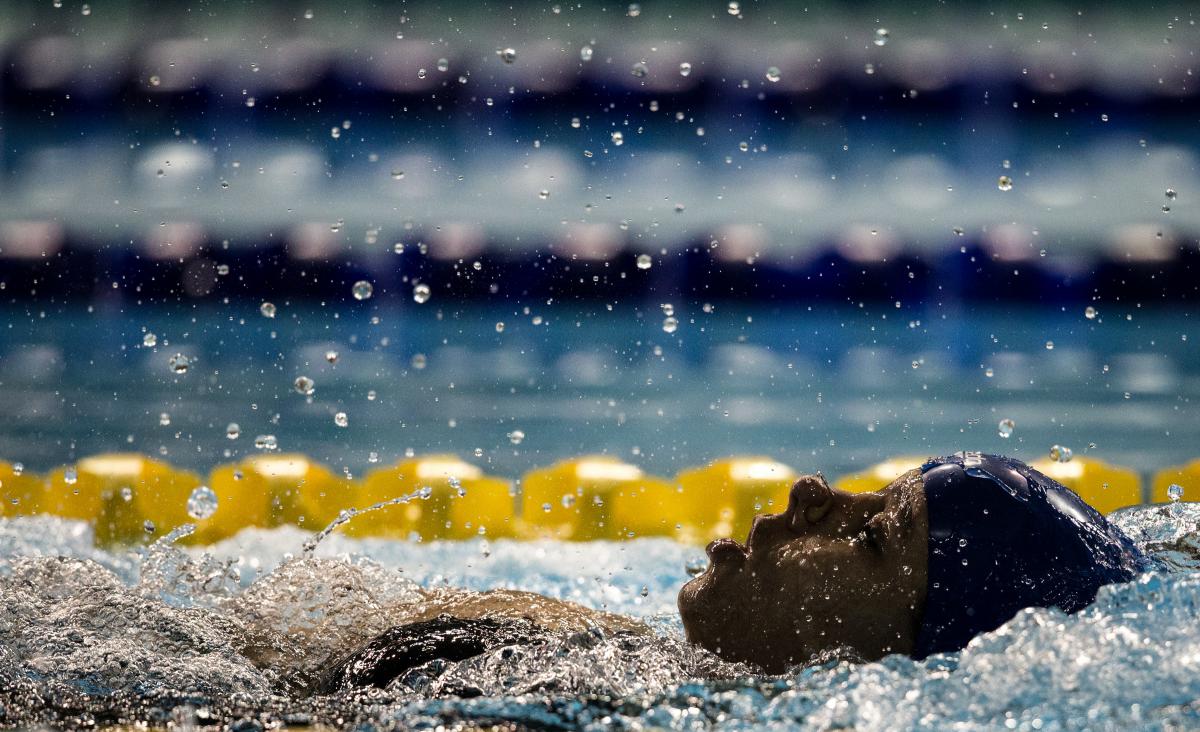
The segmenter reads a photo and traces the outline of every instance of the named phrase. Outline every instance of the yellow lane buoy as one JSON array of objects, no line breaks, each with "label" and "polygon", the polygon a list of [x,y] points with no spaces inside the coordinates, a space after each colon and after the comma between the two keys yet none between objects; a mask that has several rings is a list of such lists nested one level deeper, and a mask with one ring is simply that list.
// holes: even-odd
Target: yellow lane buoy
[{"label": "yellow lane buoy", "polygon": [[1200,459],[1196,459],[1183,465],[1171,466],[1164,469],[1155,474],[1153,478],[1150,499],[1152,503],[1168,502],[1172,500],[1169,488],[1173,485],[1179,486],[1179,491],[1173,500],[1178,500],[1195,502],[1200,500]]},{"label": "yellow lane buoy", "polygon": [[834,482],[833,487],[851,493],[860,493],[877,491],[887,486],[900,476],[909,471],[922,465],[928,460],[928,456],[920,456],[910,455],[890,458],[861,471],[840,477]]},{"label": "yellow lane buoy", "polygon": [[415,534],[423,540],[444,539],[465,539],[478,536],[493,538],[512,536],[515,500],[511,484],[505,479],[486,475],[478,466],[466,462],[453,455],[434,455],[404,460],[395,465],[371,471],[362,482],[355,507],[360,508],[402,496],[427,493],[424,497],[355,516],[343,529],[348,535],[406,537]]},{"label": "yellow lane buoy", "polygon": [[1044,459],[1032,463],[1032,467],[1069,488],[1100,512],[1106,514],[1117,509],[1142,503],[1142,487],[1138,474],[1127,468],[1113,465],[1093,457],[1079,456],[1067,462],[1058,462]]},{"label": "yellow lane buoy", "polygon": [[45,491],[43,479],[25,470],[19,464],[13,464],[0,460],[0,517],[27,515],[38,512],[40,499]]},{"label": "yellow lane buoy", "polygon": [[[337,512],[358,502],[353,482],[303,455],[295,454],[259,455],[248,457],[240,463],[241,480],[246,482],[247,487],[256,486],[258,495],[264,497],[268,506],[267,526],[278,526],[285,523],[318,532],[337,516]],[[217,491],[218,500],[222,491]]]},{"label": "yellow lane buoy", "polygon": [[716,461],[706,466],[682,471],[676,479],[682,490],[676,499],[676,514],[683,517],[683,526],[679,534],[679,539],[695,543],[702,543],[718,537],[746,538],[754,517],[762,513],[778,513],[786,509],[790,489],[798,476],[789,466],[766,457],[731,457]]},{"label": "yellow lane buoy", "polygon": [[334,473],[327,467],[300,454],[254,455],[235,465],[224,465],[213,471],[210,481],[220,503],[214,518],[220,518],[214,528],[227,537],[247,526],[269,527],[290,524],[318,532],[337,516],[340,510],[354,505],[357,501],[354,485],[351,481]]},{"label": "yellow lane buoy", "polygon": [[663,513],[662,507],[670,501],[677,489],[663,479],[645,475],[641,469],[611,456],[600,455],[571,459],[529,472],[522,482],[522,504],[519,534],[527,538],[553,538],[574,540],[619,539],[631,535],[667,535],[673,532],[677,520]]},{"label": "yellow lane buoy", "polygon": [[80,459],[75,465],[57,469],[51,473],[40,507],[42,511],[66,518],[88,521],[94,524],[98,544],[135,543],[159,537],[172,529],[189,521],[185,507],[191,491],[201,483],[198,476],[136,453],[110,453]]},{"label": "yellow lane buoy", "polygon": [[267,479],[244,463],[219,465],[210,472],[209,485],[218,498],[218,508],[211,518],[198,528],[193,537],[198,543],[213,543],[235,535],[244,528],[277,526],[281,523],[271,512],[271,487]]}]

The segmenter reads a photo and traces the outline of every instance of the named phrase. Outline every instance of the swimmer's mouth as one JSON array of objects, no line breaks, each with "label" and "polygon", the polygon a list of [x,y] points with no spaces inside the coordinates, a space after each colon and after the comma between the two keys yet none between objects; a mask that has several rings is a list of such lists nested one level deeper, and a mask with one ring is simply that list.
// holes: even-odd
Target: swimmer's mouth
[{"label": "swimmer's mouth", "polygon": [[722,538],[710,542],[705,549],[711,564],[715,565],[724,561],[733,561],[744,562],[748,555],[748,550],[744,545],[730,538]]}]

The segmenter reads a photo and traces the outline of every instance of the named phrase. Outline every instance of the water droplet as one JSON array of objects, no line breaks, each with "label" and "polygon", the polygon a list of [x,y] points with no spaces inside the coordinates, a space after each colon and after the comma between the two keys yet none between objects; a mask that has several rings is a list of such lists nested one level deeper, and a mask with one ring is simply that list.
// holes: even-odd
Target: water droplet
[{"label": "water droplet", "polygon": [[192,490],[187,501],[187,514],[195,519],[202,520],[211,517],[216,511],[218,507],[218,498],[214,491],[207,486],[201,485]]},{"label": "water droplet", "polygon": [[522,443],[525,438],[525,434],[522,430],[514,430],[508,433],[507,436],[511,444],[518,445]]},{"label": "water droplet", "polygon": [[149,77],[149,82],[151,86],[156,87],[160,86],[161,80],[158,75],[153,75]]},{"label": "water droplet", "polygon": [[649,595],[649,590],[648,586],[643,585],[639,593],[641,597],[645,598]]},{"label": "water droplet", "polygon": [[72,485],[76,483],[78,478],[77,470],[74,466],[65,468],[64,473],[64,480],[68,485]]},{"label": "water droplet", "polygon": [[1009,438],[1015,429],[1015,421],[1009,418],[1001,419],[998,425],[998,433],[1001,438]]},{"label": "water droplet", "polygon": [[998,179],[998,189],[1002,191],[1010,191],[1013,186],[1013,181],[1008,175],[1001,175]]},{"label": "water droplet", "polygon": [[147,332],[143,337],[143,346],[148,348],[156,346],[157,342],[157,336],[151,332]]},{"label": "water droplet", "polygon": [[424,304],[431,298],[431,291],[428,285],[421,283],[423,284],[415,284],[413,291],[413,300],[419,304]]},{"label": "water droplet", "polygon": [[875,36],[873,41],[874,45],[882,47],[886,45],[889,39],[889,31],[885,28],[880,27],[875,32]]},{"label": "water droplet", "polygon": [[119,492],[121,497],[124,502],[130,502],[134,496],[132,488],[129,486],[122,486]]},{"label": "water droplet", "polygon": [[1046,350],[1053,350],[1054,348],[1054,342],[1052,341],[1046,341],[1045,346]]},{"label": "water droplet", "polygon": [[589,62],[592,60],[594,51],[590,45],[583,45],[580,50],[580,58],[582,62]]},{"label": "water droplet", "polygon": [[624,137],[622,131],[615,131],[611,133],[611,139],[614,145],[618,146],[622,145],[624,141]]},{"label": "water droplet", "polygon": [[276,436],[267,434],[269,435],[259,435],[255,437],[254,444],[255,448],[266,451],[271,451],[277,449],[278,446]]},{"label": "water droplet", "polygon": [[698,576],[703,573],[707,565],[705,560],[701,558],[695,557],[686,561],[684,568],[686,574],[693,577]]},{"label": "water droplet", "polygon": [[965,235],[965,231],[963,227],[959,226],[954,226],[951,231],[957,236],[961,237]]},{"label": "water droplet", "polygon": [[648,67],[646,63],[642,61],[639,61],[632,66],[631,71],[632,75],[638,78],[644,78],[648,73]]},{"label": "water droplet", "polygon": [[989,367],[987,367],[984,372],[986,377],[989,378],[993,378],[994,376],[994,372],[993,368]]},{"label": "water droplet", "polygon": [[673,317],[666,317],[662,323],[662,330],[666,333],[671,334],[677,331],[678,325],[678,320]]},{"label": "water droplet", "polygon": [[1168,200],[1175,200],[1177,196],[1177,192],[1172,188],[1166,188],[1165,195]]},{"label": "water droplet", "polygon": [[1096,318],[1098,313],[1095,307],[1089,305],[1085,309],[1084,314],[1086,319],[1092,320]]},{"label": "water droplet", "polygon": [[373,294],[373,286],[369,281],[361,280],[354,283],[352,287],[352,294],[355,299],[361,301],[371,298]]},{"label": "water droplet", "polygon": [[172,371],[177,374],[183,374],[187,372],[191,364],[190,359],[179,352],[169,358],[169,366]]},{"label": "water droplet", "polygon": [[1070,448],[1055,444],[1049,449],[1049,457],[1054,461],[1063,463],[1071,461],[1072,456],[1072,452]]},{"label": "water droplet", "polygon": [[541,189],[538,193],[538,197],[542,200],[547,200],[550,196],[550,191],[546,189]]},{"label": "water droplet", "polygon": [[314,15],[314,11],[311,9],[306,9],[303,14],[303,17],[308,20],[313,19]]},{"label": "water droplet", "polygon": [[327,362],[332,364],[337,362],[339,355],[336,350],[327,350],[324,355],[324,357]]},{"label": "water droplet", "polygon": [[576,495],[569,493],[562,495],[561,500],[561,504],[564,508],[569,509],[573,507],[576,501]]},{"label": "water droplet", "polygon": [[770,66],[765,73],[765,78],[772,83],[776,83],[780,81],[781,77],[781,72],[779,68],[775,66]]},{"label": "water droplet", "polygon": [[216,269],[218,276],[224,276],[228,275],[230,271],[230,267],[226,264],[219,264]]},{"label": "water droplet", "polygon": [[436,63],[436,67],[439,72],[447,72],[449,68],[449,64],[448,59],[444,58],[439,58]]},{"label": "water droplet", "polygon": [[297,393],[307,396],[313,394],[315,390],[315,384],[314,380],[307,376],[301,375],[294,380],[294,388]]},{"label": "water droplet", "polygon": [[89,4],[83,4],[81,8],[81,14],[84,16],[90,16],[92,11]]},{"label": "water droplet", "polygon": [[169,413],[164,412],[159,414],[159,422],[160,426],[169,426],[171,423],[171,417]]},{"label": "water droplet", "polygon": [[1180,484],[1170,484],[1167,490],[1167,494],[1169,499],[1172,503],[1177,502],[1183,497],[1184,489]]},{"label": "water droplet", "polygon": [[154,522],[148,519],[143,522],[143,527],[144,531],[148,534],[153,534],[156,530],[156,526]]},{"label": "water droplet", "polygon": [[739,16],[741,12],[741,8],[739,0],[729,0],[727,7],[727,11],[730,15],[735,16]]},{"label": "water droplet", "polygon": [[680,63],[679,68],[679,72],[681,76],[685,77],[689,76],[692,70],[692,64],[686,61]]},{"label": "water droplet", "polygon": [[641,8],[640,4],[636,3],[630,3],[627,9],[627,16],[637,18],[641,13]]},{"label": "water droplet", "polygon": [[874,75],[876,69],[873,63],[866,63],[864,66],[864,73],[867,75]]},{"label": "water droplet", "polygon": [[231,440],[236,440],[240,435],[240,426],[235,422],[230,422],[226,428],[226,437]]},{"label": "water droplet", "polygon": [[264,317],[273,318],[276,316],[276,306],[270,302],[263,302],[260,306],[260,312]]},{"label": "water droplet", "polygon": [[348,417],[346,413],[340,411],[334,414],[334,421],[335,425],[339,427],[344,428],[348,426]]},{"label": "water droplet", "polygon": [[427,364],[427,358],[425,354],[421,353],[416,353],[412,358],[410,364],[416,370],[423,370]]},{"label": "water droplet", "polygon": [[12,463],[12,471],[15,476],[19,476],[23,474],[24,469],[24,465],[20,462]]},{"label": "water droplet", "polygon": [[505,328],[505,322],[500,321],[495,324],[495,329],[497,333],[502,333]]},{"label": "water droplet", "polygon": [[505,63],[510,64],[514,63],[517,57],[517,53],[515,49],[510,47],[503,48],[497,52],[500,57]]},{"label": "water droplet", "polygon": [[636,263],[637,268],[641,270],[647,270],[651,268],[653,264],[652,257],[648,254],[641,254],[637,256]]}]

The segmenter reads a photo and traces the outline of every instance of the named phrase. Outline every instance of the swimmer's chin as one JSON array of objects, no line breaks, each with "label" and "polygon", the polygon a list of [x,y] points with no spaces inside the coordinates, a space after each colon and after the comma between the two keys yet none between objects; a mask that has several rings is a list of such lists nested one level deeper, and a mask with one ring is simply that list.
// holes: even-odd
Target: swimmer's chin
[{"label": "swimmer's chin", "polygon": [[677,596],[677,606],[686,631],[696,619],[703,605],[702,595],[706,587],[710,569],[686,582],[680,589]]},{"label": "swimmer's chin", "polygon": [[692,635],[691,631],[694,627],[711,619],[716,609],[722,604],[717,601],[721,594],[715,566],[710,564],[705,572],[691,579],[681,587],[677,596],[677,607],[690,640]]}]

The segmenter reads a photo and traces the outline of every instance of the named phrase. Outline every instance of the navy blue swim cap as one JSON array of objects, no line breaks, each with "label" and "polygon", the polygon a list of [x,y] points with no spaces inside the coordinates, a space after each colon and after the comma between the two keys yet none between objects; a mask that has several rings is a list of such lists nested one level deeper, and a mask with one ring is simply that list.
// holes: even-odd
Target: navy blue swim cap
[{"label": "navy blue swim cap", "polygon": [[975,453],[964,453],[931,460],[921,467],[929,517],[928,588],[923,620],[913,655],[918,658],[961,649],[977,634],[993,630],[1027,607],[1057,607],[1070,614],[1089,605],[1102,585],[1128,581],[1151,564],[1125,534],[1069,489],[1019,461],[1000,456]]}]

